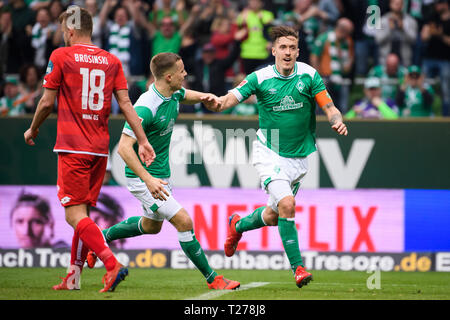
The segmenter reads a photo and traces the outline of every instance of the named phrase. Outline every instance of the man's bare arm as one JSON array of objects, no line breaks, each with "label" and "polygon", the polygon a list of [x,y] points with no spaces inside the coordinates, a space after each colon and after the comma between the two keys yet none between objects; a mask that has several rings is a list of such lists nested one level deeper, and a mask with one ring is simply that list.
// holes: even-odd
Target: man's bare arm
[{"label": "man's bare arm", "polygon": [[219,98],[221,102],[221,106],[219,111],[223,111],[233,107],[237,105],[239,102],[239,101],[233,93],[230,92],[224,96],[222,96]]},{"label": "man's bare arm", "polygon": [[186,89],[185,97],[182,103],[185,104],[189,105],[201,102],[210,110],[215,112],[219,110],[220,106],[220,102],[219,98],[215,95],[210,93],[205,93],[193,90]]},{"label": "man's bare arm", "polygon": [[118,153],[122,158],[130,169],[146,184],[153,197],[158,199],[165,200],[164,194],[169,196],[168,192],[164,189],[163,185],[168,183],[160,179],[155,178],[143,167],[136,154],[133,147],[136,142],[136,138],[126,135],[128,134],[122,134],[118,147]]},{"label": "man's bare arm", "polygon": [[348,132],[346,125],[343,122],[343,118],[341,113],[335,106],[333,102],[328,103],[322,107],[322,109],[325,113],[331,126],[338,134],[347,136]]},{"label": "man's bare arm", "polygon": [[135,111],[129,98],[128,90],[119,90],[115,92],[115,96],[128,124],[129,124],[135,135],[139,146],[139,156],[144,163],[149,166],[155,157],[155,153],[152,147],[148,141],[145,133],[141,125],[141,121]]},{"label": "man's bare arm", "polygon": [[40,127],[45,120],[51,113],[53,109],[57,93],[57,90],[44,88],[44,92],[39,102],[31,124],[29,129],[24,133],[24,138],[26,143],[33,146],[35,144],[33,140],[37,137]]}]

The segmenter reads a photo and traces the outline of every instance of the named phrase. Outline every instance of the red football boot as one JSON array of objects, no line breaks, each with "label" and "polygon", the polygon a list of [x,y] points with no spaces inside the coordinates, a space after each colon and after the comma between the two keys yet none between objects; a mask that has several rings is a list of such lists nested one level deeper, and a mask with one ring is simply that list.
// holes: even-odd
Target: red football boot
[{"label": "red football boot", "polygon": [[214,280],[210,285],[208,282],[208,288],[210,289],[223,290],[233,290],[239,288],[240,284],[239,282],[232,280],[227,279],[222,276],[223,275],[219,275],[214,278]]},{"label": "red football boot", "polygon": [[117,262],[115,268],[110,271],[109,271],[103,276],[102,281],[105,287],[98,292],[113,292],[117,286],[121,281],[125,280],[125,277],[128,276],[128,269],[126,268],[118,262]]},{"label": "red football boot", "polygon": [[300,288],[303,286],[308,284],[313,278],[312,274],[306,271],[304,267],[300,266],[298,266],[295,272],[294,278],[295,276],[296,285]]},{"label": "red football boot", "polygon": [[94,268],[95,264],[96,264],[97,258],[96,254],[92,251],[89,251],[87,257],[86,256],[87,266],[90,268]]},{"label": "red football boot", "polygon": [[242,236],[242,233],[237,232],[236,229],[236,223],[241,219],[239,215],[235,214],[234,214],[230,216],[229,221],[229,233],[224,245],[224,249],[225,255],[229,257],[233,256],[236,250],[238,243]]},{"label": "red football boot", "polygon": [[53,286],[53,290],[79,290],[80,288],[80,279],[81,271],[80,267],[75,265],[71,265],[68,273],[65,278],[61,277],[62,281],[60,284]]}]

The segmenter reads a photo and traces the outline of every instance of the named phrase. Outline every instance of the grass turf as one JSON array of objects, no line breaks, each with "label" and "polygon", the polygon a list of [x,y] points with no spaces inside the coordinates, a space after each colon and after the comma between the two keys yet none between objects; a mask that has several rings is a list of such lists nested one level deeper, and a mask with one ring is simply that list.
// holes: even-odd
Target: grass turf
[{"label": "grass turf", "polygon": [[[297,288],[289,271],[247,270],[218,270],[227,278],[240,281],[242,286],[254,282],[267,282],[268,284],[255,288],[234,291],[211,298],[215,299],[238,300],[262,300],[341,299],[348,300],[357,299],[361,300],[386,299],[414,300],[423,299],[450,299],[450,273],[388,272],[381,272],[381,289],[368,289],[366,283],[370,274],[363,272],[323,271],[313,271],[314,281],[301,289]],[[97,293],[102,288],[101,279],[104,273],[104,269],[84,270],[82,278],[81,291],[54,291],[50,288],[59,282],[59,276],[65,275],[65,270],[61,268],[0,268],[0,299],[5,300],[108,300],[113,299],[126,300],[130,299],[137,300],[179,300],[197,297],[213,291],[206,287],[206,282],[197,270],[149,269],[129,269],[130,274],[125,281],[121,283],[113,293]]]}]

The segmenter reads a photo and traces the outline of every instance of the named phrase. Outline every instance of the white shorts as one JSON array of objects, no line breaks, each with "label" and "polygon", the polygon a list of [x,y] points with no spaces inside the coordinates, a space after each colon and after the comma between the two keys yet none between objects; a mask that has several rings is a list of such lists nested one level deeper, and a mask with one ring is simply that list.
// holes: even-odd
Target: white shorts
[{"label": "white shorts", "polygon": [[[267,205],[272,208],[275,212],[279,212],[277,206],[279,201],[286,196],[295,196],[300,186],[301,181],[308,171],[308,162],[307,157],[289,158],[283,157],[267,147],[257,139],[253,143],[253,165],[259,174],[261,186],[270,196]],[[268,188],[269,183],[276,181],[278,182],[272,185],[277,188]]]},{"label": "white shorts", "polygon": [[169,183],[163,187],[169,192],[170,196],[165,195],[166,199],[165,201],[158,199],[153,198],[145,183],[140,180],[140,178],[126,178],[127,182],[127,188],[142,204],[143,209],[145,217],[156,221],[171,220],[173,217],[182,207],[174,198],[172,195],[172,188],[169,179],[161,179]]}]

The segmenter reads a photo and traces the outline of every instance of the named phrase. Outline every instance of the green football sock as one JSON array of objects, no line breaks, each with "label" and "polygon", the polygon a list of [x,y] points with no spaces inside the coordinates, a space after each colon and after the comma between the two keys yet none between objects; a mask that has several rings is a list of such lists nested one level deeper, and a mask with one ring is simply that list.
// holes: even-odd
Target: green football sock
[{"label": "green football sock", "polygon": [[179,242],[182,249],[186,255],[203,275],[206,279],[208,283],[213,283],[214,279],[218,274],[211,268],[204,253],[204,252],[194,234],[193,230],[185,232],[178,232]]},{"label": "green football sock", "polygon": [[134,216],[114,225],[109,228],[102,231],[105,238],[108,243],[114,240],[133,237],[138,236],[144,234],[141,223],[141,216]]},{"label": "green football sock", "polygon": [[294,220],[278,217],[278,228],[279,232],[285,251],[290,263],[293,273],[299,265],[304,267],[299,247],[298,235]]},{"label": "green football sock", "polygon": [[257,229],[266,226],[266,225],[263,220],[262,215],[265,208],[265,206],[258,208],[249,215],[246,216],[240,219],[236,224],[236,231],[240,233],[251,230]]}]

